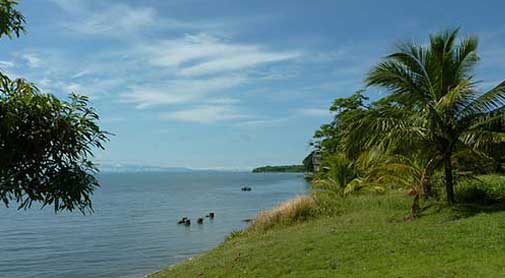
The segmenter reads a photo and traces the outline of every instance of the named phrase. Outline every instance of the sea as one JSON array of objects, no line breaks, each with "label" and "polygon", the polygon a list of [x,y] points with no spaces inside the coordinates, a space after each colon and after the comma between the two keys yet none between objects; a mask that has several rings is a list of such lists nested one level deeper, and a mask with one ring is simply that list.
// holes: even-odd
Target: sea
[{"label": "sea", "polygon": [[[78,212],[55,212],[49,207],[42,209],[34,205],[29,210],[18,210],[14,207],[7,208],[0,202],[0,278],[36,278],[132,277],[139,278],[182,261],[214,247],[223,242],[232,231],[243,229],[248,225],[246,221],[262,210],[266,210],[284,201],[307,192],[309,187],[300,173],[259,173],[204,171],[195,171],[180,173],[162,172],[100,173],[98,177],[101,186],[92,197],[94,213],[85,215]],[[192,219],[190,227],[176,223],[183,217]],[[216,213],[214,219],[204,218],[210,212]],[[195,223],[198,217],[204,217],[203,225]],[[252,191],[241,191],[242,186],[251,187]]]}]

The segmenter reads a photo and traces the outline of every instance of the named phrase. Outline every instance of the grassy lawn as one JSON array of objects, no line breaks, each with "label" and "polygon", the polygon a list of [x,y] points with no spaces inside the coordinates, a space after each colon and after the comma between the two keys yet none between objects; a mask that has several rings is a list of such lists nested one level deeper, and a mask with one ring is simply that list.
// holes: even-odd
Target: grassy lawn
[{"label": "grassy lawn", "polygon": [[[430,204],[417,220],[408,222],[402,220],[408,211],[411,199],[401,192],[391,192],[384,195],[364,195],[335,200],[330,213],[323,214],[311,220],[293,225],[279,225],[265,232],[247,232],[229,239],[213,250],[153,275],[154,278],[167,277],[505,277],[505,209],[501,204],[460,205],[452,208],[436,203]],[[503,185],[505,180],[501,177],[488,177],[484,179],[495,187]],[[468,190],[468,183],[461,187]]]}]

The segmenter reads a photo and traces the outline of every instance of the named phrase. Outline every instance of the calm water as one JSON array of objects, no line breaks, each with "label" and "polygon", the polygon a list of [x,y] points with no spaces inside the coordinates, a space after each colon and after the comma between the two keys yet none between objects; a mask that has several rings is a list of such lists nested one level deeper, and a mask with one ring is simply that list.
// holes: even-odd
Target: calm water
[{"label": "calm water", "polygon": [[[27,211],[19,211],[0,206],[0,277],[35,277],[40,278],[73,277],[142,277],[146,274],[160,269],[218,245],[231,231],[245,227],[244,219],[251,218],[261,209],[267,209],[282,201],[306,192],[307,185],[299,174],[269,174],[198,172],[194,173],[137,173],[101,174],[100,179],[103,187],[94,195],[95,214],[87,216],[76,213],[64,213],[56,215],[49,209],[41,210],[34,208]],[[210,222],[207,218],[202,226],[193,222],[191,228],[175,224],[179,217],[188,216],[196,222],[196,218],[211,211],[216,212],[216,218]],[[243,184],[253,187],[252,192],[243,192],[239,189]]]}]

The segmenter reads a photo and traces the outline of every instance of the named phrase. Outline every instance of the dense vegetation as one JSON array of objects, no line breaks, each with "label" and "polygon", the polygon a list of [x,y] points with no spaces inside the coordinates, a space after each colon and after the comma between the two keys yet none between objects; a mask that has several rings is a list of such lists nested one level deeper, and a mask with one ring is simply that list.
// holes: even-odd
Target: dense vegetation
[{"label": "dense vegetation", "polygon": [[[478,40],[473,36],[458,40],[458,29],[431,35],[426,46],[413,43],[400,44],[395,52],[389,55],[365,76],[366,90],[361,90],[347,98],[336,99],[330,110],[336,113],[333,121],[321,127],[315,134],[314,149],[321,157],[321,170],[316,176],[314,183],[317,188],[340,191],[346,194],[362,190],[382,191],[393,188],[409,188],[414,199],[411,217],[415,217],[422,200],[444,197],[450,205],[455,202],[454,185],[456,180],[470,178],[478,174],[492,172],[500,169],[505,139],[504,126],[505,82],[483,93],[474,77],[474,69],[479,60],[477,53]],[[387,93],[385,97],[369,102],[366,92],[375,88],[383,90]]]},{"label": "dense vegetation", "polygon": [[[98,116],[93,108],[89,106],[87,97],[71,94],[69,100],[60,100],[53,95],[42,93],[34,84],[22,79],[13,80],[0,71],[0,199],[7,206],[12,203],[17,203],[19,208],[28,208],[35,202],[40,202],[43,206],[52,205],[55,211],[77,209],[83,212],[92,209],[91,196],[98,185],[94,175],[97,169],[91,160],[94,149],[103,149],[103,144],[107,139],[107,134],[98,125]],[[9,38],[20,35],[24,30],[25,18],[15,8],[17,1],[9,0],[0,0],[0,39],[4,34]]]},{"label": "dense vegetation", "polygon": [[280,166],[268,166],[260,167],[253,169],[252,173],[272,172],[304,172],[305,170],[305,166],[303,165],[284,165]]}]

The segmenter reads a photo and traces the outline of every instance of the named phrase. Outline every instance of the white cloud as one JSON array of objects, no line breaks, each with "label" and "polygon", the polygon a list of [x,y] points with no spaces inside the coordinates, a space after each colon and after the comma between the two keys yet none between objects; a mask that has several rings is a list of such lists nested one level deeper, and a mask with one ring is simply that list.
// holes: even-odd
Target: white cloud
[{"label": "white cloud", "polygon": [[63,10],[70,13],[74,13],[78,11],[82,11],[84,9],[83,4],[84,2],[81,0],[48,0],[53,3],[59,7]]},{"label": "white cloud", "polygon": [[284,117],[280,118],[257,119],[239,122],[234,126],[246,128],[269,127],[273,127],[278,126],[287,122],[288,122],[294,118],[291,117]]},{"label": "white cloud", "polygon": [[213,123],[221,121],[226,121],[247,118],[247,116],[239,112],[236,108],[232,106],[222,105],[201,105],[193,108],[171,112],[163,113],[160,116],[161,119],[166,120],[170,120],[188,122],[201,123],[206,124]]},{"label": "white cloud", "polygon": [[298,110],[299,113],[306,116],[314,116],[319,117],[326,116],[330,116],[330,112],[328,109],[318,108],[302,108]]},{"label": "white cloud", "polygon": [[257,45],[248,45],[228,42],[216,37],[206,34],[199,34],[195,35],[186,35],[182,38],[171,40],[166,40],[154,45],[148,46],[143,49],[149,57],[149,61],[152,65],[162,67],[173,67],[177,68],[177,74],[183,76],[197,76],[220,73],[252,68],[264,64],[278,62],[293,59],[301,55],[297,52],[277,52],[265,50],[261,47]]},{"label": "white cloud", "polygon": [[36,79],[31,79],[42,91],[54,94],[65,96],[71,93],[75,93],[85,95],[96,99],[116,92],[118,87],[126,81],[120,78],[94,78],[81,81],[69,81],[62,79],[54,79],[44,75],[44,77]]},{"label": "white cloud", "polygon": [[134,7],[123,5],[116,5],[100,13],[96,13],[85,19],[69,26],[71,28],[80,33],[93,35],[97,34],[102,35],[112,35],[116,34],[132,33],[154,24],[156,13],[154,9],[147,7]]},{"label": "white cloud", "polygon": [[156,10],[150,7],[140,6],[134,6],[122,4],[107,3],[107,5],[99,5],[91,8],[91,1],[73,0],[50,0],[70,16],[71,20],[65,22],[64,27],[74,32],[87,35],[96,35],[119,38],[129,34],[133,34],[145,28],[154,26],[157,21],[157,15]]},{"label": "white cloud", "polygon": [[277,62],[294,58],[299,55],[295,53],[263,53],[254,51],[250,53],[245,53],[216,58],[210,61],[206,62],[182,69],[180,72],[181,75],[202,75],[223,72],[228,71],[232,71],[255,67],[261,64]]},{"label": "white cloud", "polygon": [[0,69],[4,69],[13,67],[14,65],[14,63],[10,61],[1,61],[0,59]]},{"label": "white cloud", "polygon": [[[62,17],[57,19],[66,29],[72,31],[71,35],[79,38],[91,36],[101,39],[121,40],[120,45],[97,44],[104,47],[78,53],[71,49],[46,49],[36,52],[29,49],[16,57],[24,62],[30,79],[40,83],[43,89],[57,93],[74,91],[97,98],[105,95],[105,101],[113,101],[134,106],[138,109],[156,108],[157,112],[170,106],[185,104],[189,109],[176,110],[172,107],[162,115],[162,119],[206,123],[229,120],[254,121],[254,117],[241,114],[235,105],[241,101],[240,95],[230,95],[231,92],[237,92],[259,82],[293,79],[301,69],[300,58],[307,54],[295,49],[275,49],[261,43],[235,41],[229,33],[216,32],[226,19],[196,21],[186,22],[164,16],[152,7],[134,2],[130,4],[108,3],[100,1],[76,0],[50,0],[62,10]],[[44,65],[44,72],[31,68]]]},{"label": "white cloud", "polygon": [[154,106],[185,103],[203,98],[208,94],[212,92],[217,92],[235,87],[240,85],[247,80],[241,76],[231,76],[227,77],[223,76],[209,79],[199,79],[195,80],[189,79],[168,81],[161,85],[155,87],[151,86],[143,87],[139,86],[132,88],[131,92],[123,94],[121,98],[123,102],[136,104],[137,108],[141,109]]},{"label": "white cloud", "polygon": [[234,50],[227,45],[219,43],[218,39],[205,34],[192,35],[186,34],[184,37],[176,39],[161,41],[155,44],[148,45],[143,49],[146,55],[148,55],[150,63],[155,66],[168,67],[178,66],[185,62],[189,62],[200,59],[204,59],[222,54]]},{"label": "white cloud", "polygon": [[160,87],[135,87],[131,92],[123,94],[121,101],[125,103],[129,103],[136,104],[137,109],[143,109],[154,106],[158,105],[177,104],[186,103],[201,97],[201,93],[189,91],[184,93],[178,92],[175,93],[166,88]]},{"label": "white cloud", "polygon": [[77,74],[72,75],[71,79],[78,79],[87,75],[89,75],[93,73],[89,70],[82,70],[76,73]]},{"label": "white cloud", "polygon": [[41,59],[37,54],[33,53],[25,53],[21,55],[21,57],[26,63],[30,68],[35,68],[41,66]]},{"label": "white cloud", "polygon": [[207,100],[206,102],[210,104],[235,104],[239,102],[240,102],[240,100],[235,98],[221,97],[220,98],[216,98]]}]

